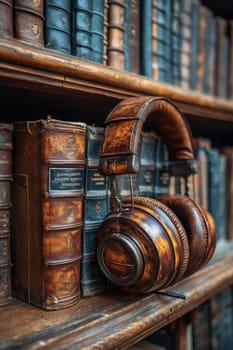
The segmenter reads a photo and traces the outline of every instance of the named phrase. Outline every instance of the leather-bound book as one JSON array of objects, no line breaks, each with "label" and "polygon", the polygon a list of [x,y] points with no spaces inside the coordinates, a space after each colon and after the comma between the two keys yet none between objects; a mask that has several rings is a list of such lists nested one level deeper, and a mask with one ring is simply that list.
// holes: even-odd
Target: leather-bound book
[{"label": "leather-bound book", "polygon": [[14,0],[14,36],[18,39],[33,45],[44,47],[44,1],[40,0]]},{"label": "leather-bound book", "polygon": [[104,0],[104,30],[103,47],[103,64],[106,65],[107,65],[107,56],[108,38],[108,11],[109,9],[108,0]]},{"label": "leather-bound book", "polygon": [[12,172],[12,134],[13,126],[9,124],[0,123],[0,306],[8,304],[12,300],[11,279],[11,254],[10,250],[11,228],[10,223],[12,202],[11,201]]},{"label": "leather-bound book", "polygon": [[153,197],[154,191],[154,185],[155,163],[155,159],[156,161],[155,152],[156,137],[155,133],[143,132],[141,137],[140,158],[140,166],[138,175],[139,179],[138,181],[139,183],[139,187],[138,191],[140,195],[148,197]]},{"label": "leather-bound book", "polygon": [[192,11],[192,1],[190,0],[181,0],[181,21],[180,25],[181,35],[181,56],[180,60],[181,66],[181,87],[187,89],[185,88],[190,88],[190,83],[191,79],[190,75],[191,65],[191,50],[192,24],[191,19],[192,14],[191,9]]},{"label": "leather-bound book", "polygon": [[125,5],[126,3],[125,10],[125,70],[135,73],[140,74],[140,1],[136,0],[126,0]]},{"label": "leather-bound book", "polygon": [[92,60],[99,63],[103,63],[104,61],[104,0],[100,0],[96,1],[93,1],[92,14],[91,28],[92,34],[91,38],[92,42]]},{"label": "leather-bound book", "polygon": [[73,0],[73,27],[72,31],[73,35],[72,44],[72,51],[73,55],[82,58],[91,60],[92,56],[92,31],[91,27],[92,23],[92,0]]},{"label": "leather-bound book", "polygon": [[110,202],[109,204],[110,195],[108,195],[107,184],[107,178],[100,174],[98,170],[99,162],[100,149],[103,142],[104,134],[104,128],[87,125],[86,157],[85,182],[84,220],[82,247],[81,272],[81,284],[82,296],[89,296],[97,294],[105,290],[107,286],[107,281],[98,266],[96,255],[96,234],[97,230],[110,209]]},{"label": "leather-bound book", "polygon": [[142,1],[141,12],[141,44],[142,42],[141,49],[141,74],[146,76],[151,77],[153,76],[152,65],[152,0],[148,0],[146,1]]},{"label": "leather-bound book", "polygon": [[14,168],[13,205],[12,250],[13,270],[13,291],[15,296],[27,302],[47,310],[60,309],[76,303],[80,297],[80,276],[81,242],[83,219],[84,171],[85,158],[86,125],[82,123],[49,119],[27,122],[19,122],[15,124],[14,145]]},{"label": "leather-bound book", "polygon": [[45,3],[45,47],[49,48],[70,54],[71,52],[71,21],[72,17],[71,10],[72,0],[47,0]]},{"label": "leather-bound book", "polygon": [[107,65],[117,69],[124,70],[125,68],[125,51],[124,44],[125,22],[125,0],[109,0],[108,5],[109,5],[108,14],[108,36],[107,59]]},{"label": "leather-bound book", "polygon": [[199,26],[200,6],[200,1],[198,0],[192,0],[191,9],[191,57],[190,78],[190,87],[192,90],[196,90],[197,82],[197,60],[198,44]]},{"label": "leather-bound book", "polygon": [[180,85],[181,73],[180,65],[181,47],[180,19],[181,15],[180,16],[181,6],[181,0],[173,0],[172,2],[171,19],[171,45],[172,53],[171,57],[172,69],[172,84],[176,85]]},{"label": "leather-bound book", "polygon": [[8,38],[12,38],[13,36],[13,0],[0,0],[0,37]]},{"label": "leather-bound book", "polygon": [[216,55],[215,82],[216,80],[215,88],[215,92],[216,96],[223,98],[227,98],[228,94],[227,88],[228,80],[228,74],[229,74],[228,70],[229,66],[228,55],[229,53],[228,38],[226,34],[227,26],[227,20],[224,18],[220,17],[216,17]]}]

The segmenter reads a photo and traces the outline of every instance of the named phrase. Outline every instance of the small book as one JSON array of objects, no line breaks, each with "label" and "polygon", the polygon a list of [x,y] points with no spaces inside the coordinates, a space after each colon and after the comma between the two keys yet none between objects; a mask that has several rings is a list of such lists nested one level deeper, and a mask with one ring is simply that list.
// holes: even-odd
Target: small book
[{"label": "small book", "polygon": [[44,1],[36,1],[18,0],[14,0],[14,34],[15,38],[30,44],[37,46],[44,47]]},{"label": "small book", "polygon": [[12,146],[13,148],[12,139],[13,125],[11,124],[0,123],[0,306],[6,305],[10,302],[12,298],[11,277],[11,245],[11,214],[12,202],[11,198],[12,178]]},{"label": "small book", "polygon": [[76,303],[80,297],[80,275],[81,245],[83,222],[84,178],[86,134],[86,125],[82,123],[65,121],[48,118],[47,120],[28,121],[15,123],[14,144],[14,168],[12,244],[13,274],[13,291],[15,296],[27,302],[48,310],[61,309]]},{"label": "small book", "polygon": [[13,0],[0,0],[0,38],[12,38],[14,34],[13,31]]},{"label": "small book", "polygon": [[109,204],[110,195],[107,188],[107,178],[100,174],[98,170],[99,164],[100,151],[104,137],[104,129],[100,127],[92,126],[87,125],[86,154],[85,183],[85,189],[83,231],[82,248],[81,271],[81,291],[83,297],[95,295],[104,291],[107,287],[107,281],[98,266],[96,255],[96,233],[100,225],[110,209],[110,202]]},{"label": "small book", "polygon": [[124,70],[125,68],[125,50],[124,46],[125,24],[125,0],[109,0],[108,3],[109,8],[108,9],[108,32],[107,61],[107,65],[117,69]]},{"label": "small book", "polygon": [[72,11],[71,13],[72,5],[72,0],[47,0],[45,3],[45,46],[48,48],[60,51],[66,53],[71,54],[71,29]]},{"label": "small book", "polygon": [[93,4],[92,0],[73,0],[73,13],[72,18],[73,16],[72,33],[72,54],[78,57],[91,60],[92,58],[92,12]]}]

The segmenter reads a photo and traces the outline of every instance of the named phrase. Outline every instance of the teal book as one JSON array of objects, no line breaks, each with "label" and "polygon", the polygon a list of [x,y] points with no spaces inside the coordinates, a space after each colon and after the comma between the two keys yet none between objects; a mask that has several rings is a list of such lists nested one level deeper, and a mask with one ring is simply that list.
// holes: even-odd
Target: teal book
[{"label": "teal book", "polygon": [[91,24],[91,29],[92,37],[91,35],[92,49],[92,54],[91,59],[96,62],[101,63],[105,62],[104,61],[104,0],[100,0],[96,1],[93,1],[92,13]]},{"label": "teal book", "polygon": [[191,67],[191,52],[192,48],[191,48],[192,26],[192,0],[181,0],[181,21],[180,25],[181,35],[181,58],[180,56],[181,64],[181,82],[180,84],[182,88],[190,88],[190,83],[191,79],[190,75]]},{"label": "teal book", "polygon": [[71,0],[47,0],[45,3],[45,46],[48,48],[60,51],[66,53],[71,54],[71,20],[72,14],[71,10],[72,2]]},{"label": "teal book", "polygon": [[152,0],[142,1],[141,14],[141,74],[146,76],[151,77],[153,76],[152,63]]},{"label": "teal book", "polygon": [[181,68],[180,64],[181,52],[181,34],[180,30],[181,16],[181,0],[173,0],[172,2],[171,19],[171,48],[172,52],[171,57],[171,68],[172,66],[171,80],[172,84],[176,85],[180,85],[181,75]]},{"label": "teal book", "polygon": [[72,26],[72,54],[78,57],[91,60],[92,58],[92,0],[73,0],[73,12],[72,19],[73,17]]}]

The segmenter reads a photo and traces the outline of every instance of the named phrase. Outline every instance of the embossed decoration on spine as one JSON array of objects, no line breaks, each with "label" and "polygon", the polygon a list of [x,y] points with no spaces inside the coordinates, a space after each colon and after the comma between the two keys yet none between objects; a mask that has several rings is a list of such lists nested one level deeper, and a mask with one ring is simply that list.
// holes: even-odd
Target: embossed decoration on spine
[{"label": "embossed decoration on spine", "polygon": [[12,169],[12,136],[13,126],[10,124],[5,124],[1,123],[0,126],[0,306],[7,304],[11,301],[12,297],[11,284],[11,264],[10,241],[11,231],[10,220],[12,203],[11,202]]}]

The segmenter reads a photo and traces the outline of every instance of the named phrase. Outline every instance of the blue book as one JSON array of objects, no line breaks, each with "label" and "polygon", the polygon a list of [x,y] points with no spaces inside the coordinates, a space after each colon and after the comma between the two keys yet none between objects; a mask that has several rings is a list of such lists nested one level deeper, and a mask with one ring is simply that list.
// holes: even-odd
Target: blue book
[{"label": "blue book", "polygon": [[152,0],[142,1],[141,16],[141,74],[146,76],[151,77],[153,76],[152,65]]},{"label": "blue book", "polygon": [[172,1],[171,22],[171,62],[172,66],[171,79],[172,84],[176,85],[180,85],[181,75],[180,57],[181,55],[181,39],[180,26],[181,0],[174,0]]},{"label": "blue book", "polygon": [[103,63],[104,59],[104,0],[100,0],[96,1],[93,1],[92,12],[91,27],[92,37],[91,35],[92,49],[92,54],[91,59],[96,62],[101,63]]}]

